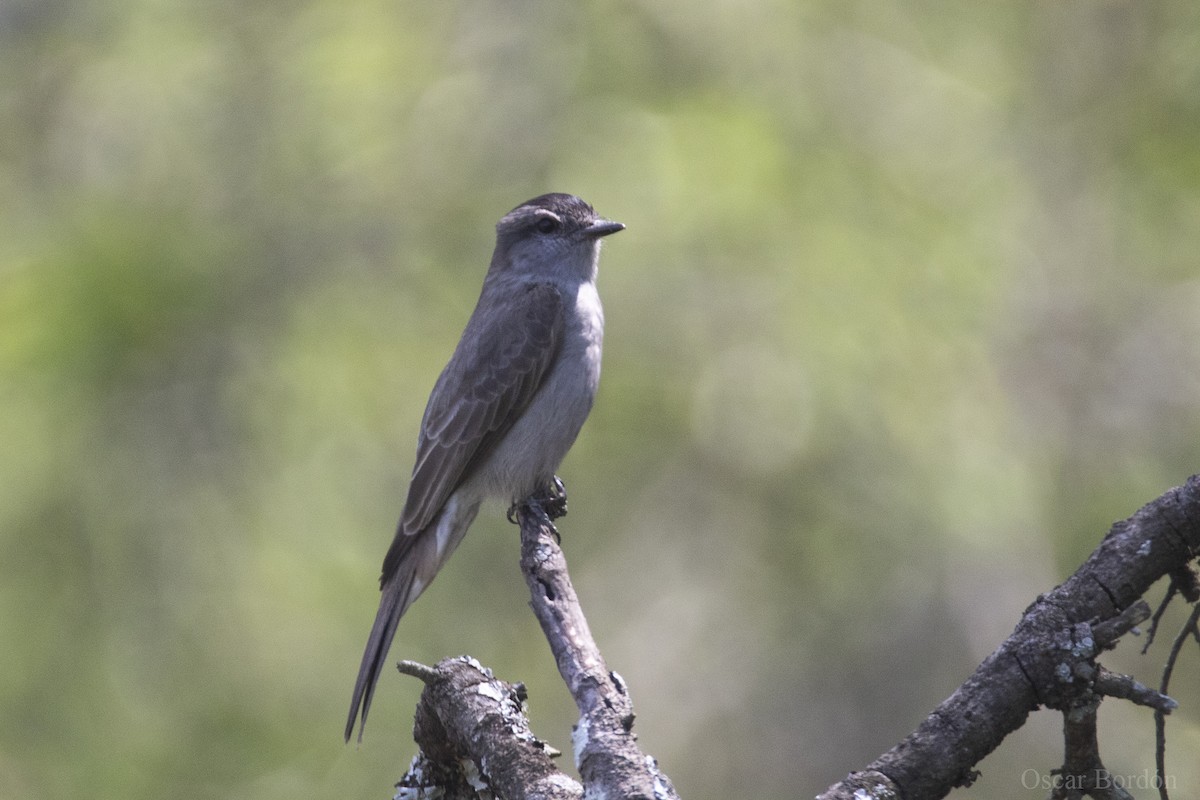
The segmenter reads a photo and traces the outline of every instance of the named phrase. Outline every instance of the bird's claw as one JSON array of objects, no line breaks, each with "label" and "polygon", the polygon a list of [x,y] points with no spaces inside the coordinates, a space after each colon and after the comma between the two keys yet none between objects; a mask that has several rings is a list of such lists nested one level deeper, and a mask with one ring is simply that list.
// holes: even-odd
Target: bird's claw
[{"label": "bird's claw", "polygon": [[546,512],[548,517],[553,520],[566,515],[567,511],[567,495],[565,486],[558,476],[553,476],[552,481],[543,494],[534,497]]},{"label": "bird's claw", "polygon": [[514,502],[509,508],[506,515],[509,522],[513,524],[519,524],[521,515],[528,510],[535,507],[545,514],[556,539],[561,542],[558,532],[552,521],[567,514],[567,496],[565,486],[557,476],[553,476],[552,482],[541,490],[534,493],[525,499]]}]

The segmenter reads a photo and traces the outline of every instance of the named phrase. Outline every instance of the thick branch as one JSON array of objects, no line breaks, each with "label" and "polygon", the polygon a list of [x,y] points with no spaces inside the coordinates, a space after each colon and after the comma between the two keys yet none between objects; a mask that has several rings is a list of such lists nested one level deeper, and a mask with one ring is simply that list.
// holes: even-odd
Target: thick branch
[{"label": "thick branch", "polygon": [[1133,800],[1132,796],[1112,777],[1101,761],[1097,735],[1097,719],[1100,702],[1099,696],[1093,696],[1078,706],[1063,713],[1065,750],[1064,757],[1064,766],[1059,776],[1059,784],[1051,794],[1052,800],[1075,800],[1088,794],[1096,800]]},{"label": "thick branch", "polygon": [[820,798],[903,797],[912,800],[943,797],[956,787],[970,785],[977,775],[973,767],[1000,744],[1005,736],[1023,725],[1029,712],[1043,705],[1066,711],[1082,682],[1094,681],[1095,670],[1076,669],[1112,643],[1100,640],[1095,631],[1120,635],[1125,625],[1104,626],[1135,604],[1154,582],[1166,575],[1180,572],[1200,551],[1200,476],[1193,476],[1183,486],[1172,489],[1125,521],[1116,523],[1094,553],[1068,580],[1029,606],[1013,633],[949,698],[939,705],[915,731],[862,771],[831,787]]},{"label": "thick branch", "polygon": [[[490,795],[508,800],[579,800],[583,793],[579,784],[556,769],[550,759],[557,754],[532,735],[524,711],[524,687],[499,681],[475,660],[465,656],[445,659],[433,668],[405,661],[398,665],[400,671],[420,678],[426,685],[417,708],[413,735],[422,752],[398,786],[417,797],[425,796],[433,786],[445,798],[471,798]],[[486,788],[490,794],[479,795],[480,788]]]}]

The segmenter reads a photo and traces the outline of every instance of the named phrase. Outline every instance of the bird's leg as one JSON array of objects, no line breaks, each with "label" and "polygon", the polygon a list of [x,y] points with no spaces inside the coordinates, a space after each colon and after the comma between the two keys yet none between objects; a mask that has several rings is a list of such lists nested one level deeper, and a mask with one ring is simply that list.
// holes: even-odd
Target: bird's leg
[{"label": "bird's leg", "polygon": [[535,508],[545,514],[557,540],[558,533],[552,521],[567,514],[567,496],[565,486],[559,477],[553,476],[552,481],[548,484],[525,498],[514,502],[507,512],[507,518],[511,523],[518,524],[520,514]]}]

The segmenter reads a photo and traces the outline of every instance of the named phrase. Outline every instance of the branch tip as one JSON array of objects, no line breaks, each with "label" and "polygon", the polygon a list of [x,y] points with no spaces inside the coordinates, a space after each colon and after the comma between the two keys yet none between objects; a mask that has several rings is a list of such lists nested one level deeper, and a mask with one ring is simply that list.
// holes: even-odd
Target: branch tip
[{"label": "branch tip", "polygon": [[1098,623],[1092,626],[1093,636],[1102,647],[1107,647],[1121,637],[1131,632],[1140,624],[1152,616],[1152,611],[1148,603],[1140,599],[1122,611],[1116,616]]},{"label": "branch tip", "polygon": [[1094,683],[1094,689],[1099,694],[1120,699],[1125,699],[1136,704],[1167,714],[1179,707],[1178,703],[1167,695],[1141,684],[1130,676],[1110,671],[1100,665]]},{"label": "branch tip", "polygon": [[406,660],[401,660],[396,665],[398,671],[402,674],[417,678],[427,685],[431,685],[437,681],[442,677],[440,672],[435,668],[414,661]]}]

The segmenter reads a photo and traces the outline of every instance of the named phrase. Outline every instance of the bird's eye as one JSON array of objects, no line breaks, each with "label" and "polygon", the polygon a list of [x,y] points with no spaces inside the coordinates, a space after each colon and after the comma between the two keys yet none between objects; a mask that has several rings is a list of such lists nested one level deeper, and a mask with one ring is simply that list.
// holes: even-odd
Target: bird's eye
[{"label": "bird's eye", "polygon": [[536,224],[536,230],[542,234],[549,234],[553,233],[559,229],[560,225],[559,221],[550,217],[541,217]]}]

